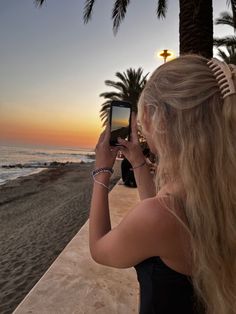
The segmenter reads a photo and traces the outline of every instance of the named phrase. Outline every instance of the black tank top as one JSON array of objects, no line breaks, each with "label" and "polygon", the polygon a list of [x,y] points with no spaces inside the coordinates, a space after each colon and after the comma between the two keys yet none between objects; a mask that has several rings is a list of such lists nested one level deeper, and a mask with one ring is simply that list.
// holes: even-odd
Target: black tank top
[{"label": "black tank top", "polygon": [[140,293],[139,314],[173,314],[177,313],[186,314],[203,314],[204,312],[196,300],[192,284],[191,277],[177,272],[170,268],[162,261],[160,257],[157,256],[151,257],[134,266],[137,273],[137,277],[140,287]]}]

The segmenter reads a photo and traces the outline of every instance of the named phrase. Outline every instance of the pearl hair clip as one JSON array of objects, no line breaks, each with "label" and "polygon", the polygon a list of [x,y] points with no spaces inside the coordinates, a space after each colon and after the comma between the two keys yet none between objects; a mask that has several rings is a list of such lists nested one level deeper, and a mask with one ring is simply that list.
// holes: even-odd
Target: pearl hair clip
[{"label": "pearl hair clip", "polygon": [[228,96],[234,94],[236,94],[236,91],[233,80],[233,75],[236,74],[235,70],[235,66],[231,65],[233,69],[231,70],[230,66],[224,62],[222,62],[216,58],[212,58],[207,64],[212,71],[218,83],[223,99],[224,99]]}]

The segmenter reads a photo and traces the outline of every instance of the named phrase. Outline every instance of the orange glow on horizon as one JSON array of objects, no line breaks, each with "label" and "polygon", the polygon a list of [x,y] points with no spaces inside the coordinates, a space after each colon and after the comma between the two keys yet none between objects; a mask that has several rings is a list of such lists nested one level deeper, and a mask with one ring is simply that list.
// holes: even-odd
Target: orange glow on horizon
[{"label": "orange glow on horizon", "polygon": [[8,141],[13,142],[23,142],[27,144],[53,145],[60,146],[73,147],[90,148],[94,148],[97,142],[100,133],[102,128],[97,121],[96,125],[93,121],[85,123],[76,123],[79,125],[75,125],[72,123],[58,123],[58,125],[45,123],[45,125],[38,123],[25,123],[21,121],[13,122],[15,121],[0,121],[0,140]]},{"label": "orange glow on horizon", "polygon": [[44,106],[31,107],[22,105],[17,107],[10,104],[1,113],[1,103],[0,105],[0,141],[5,142],[28,144],[68,147],[94,148],[102,130],[102,123],[99,116],[99,108],[94,112],[85,107],[83,110],[67,106],[64,110],[56,109],[48,104],[48,109]]}]

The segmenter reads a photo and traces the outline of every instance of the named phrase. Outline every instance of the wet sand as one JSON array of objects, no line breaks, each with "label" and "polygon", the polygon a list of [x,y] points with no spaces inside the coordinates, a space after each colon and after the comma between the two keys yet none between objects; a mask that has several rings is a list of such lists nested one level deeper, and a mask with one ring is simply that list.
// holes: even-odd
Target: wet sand
[{"label": "wet sand", "polygon": [[[92,181],[90,173],[94,166],[94,162],[89,164],[71,164],[51,169],[47,169],[39,173],[17,179],[0,186],[0,250],[1,254],[0,263],[0,314],[10,314],[45,272],[55,259],[88,219],[90,202],[92,189]],[[115,166],[115,171],[112,177],[111,184],[111,188],[116,183],[120,176],[120,165],[118,161]]]}]

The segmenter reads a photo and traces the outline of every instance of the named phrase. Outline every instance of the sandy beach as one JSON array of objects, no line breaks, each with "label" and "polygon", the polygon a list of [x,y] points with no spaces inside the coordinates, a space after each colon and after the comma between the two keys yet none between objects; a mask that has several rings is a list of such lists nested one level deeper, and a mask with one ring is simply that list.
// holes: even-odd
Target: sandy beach
[{"label": "sandy beach", "polygon": [[[40,278],[67,244],[85,223],[88,218],[88,213],[92,189],[92,180],[89,172],[94,168],[94,163],[85,163],[83,164],[70,164],[52,169],[47,169],[37,174],[10,181],[0,187],[0,248],[1,252],[0,267],[0,314],[10,314]],[[112,177],[111,184],[111,188],[116,183],[120,176],[120,165],[118,161],[115,166],[115,171]]]}]

